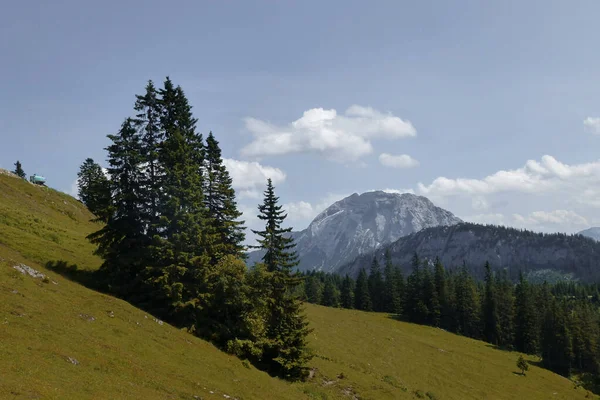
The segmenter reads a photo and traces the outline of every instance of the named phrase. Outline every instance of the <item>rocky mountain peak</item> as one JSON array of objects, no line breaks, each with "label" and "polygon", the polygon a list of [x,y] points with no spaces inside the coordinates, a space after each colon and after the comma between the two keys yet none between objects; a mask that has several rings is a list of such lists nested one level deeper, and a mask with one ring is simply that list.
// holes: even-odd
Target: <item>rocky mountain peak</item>
[{"label": "rocky mountain peak", "polygon": [[[427,198],[407,193],[399,194],[380,191],[373,191],[360,194],[355,193],[331,205],[317,216],[305,230],[293,233],[296,243],[296,249],[300,258],[299,269],[304,270],[322,270],[330,272],[351,261],[359,255],[371,252],[384,244],[390,243],[404,236],[428,227],[453,225],[462,222],[450,212],[436,206]],[[251,254],[250,261],[256,260]]]}]

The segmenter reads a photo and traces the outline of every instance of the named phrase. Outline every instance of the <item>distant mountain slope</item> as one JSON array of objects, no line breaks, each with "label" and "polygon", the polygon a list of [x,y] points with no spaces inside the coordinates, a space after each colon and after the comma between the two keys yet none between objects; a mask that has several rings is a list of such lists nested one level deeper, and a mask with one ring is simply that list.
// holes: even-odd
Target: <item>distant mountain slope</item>
[{"label": "distant mountain slope", "polygon": [[[463,222],[450,212],[436,206],[427,198],[410,194],[394,194],[381,191],[375,191],[361,194],[354,194],[335,203],[319,214],[304,231],[292,233],[300,260],[299,270],[321,270],[331,272],[362,254],[369,253],[384,244],[393,242],[401,237],[428,227],[452,225]],[[261,259],[262,252],[252,252],[249,258],[250,265]]]},{"label": "distant mountain slope", "polygon": [[339,273],[357,275],[361,267],[368,268],[374,255],[381,259],[386,247],[390,250],[393,261],[402,266],[407,274],[411,269],[411,259],[415,251],[423,258],[433,259],[438,255],[445,267],[459,267],[465,262],[472,272],[479,277],[483,277],[483,266],[488,260],[494,269],[508,268],[511,277],[516,278],[521,268],[524,272],[547,271],[562,274],[567,274],[575,278],[595,281],[600,279],[600,243],[588,238],[578,235],[552,234],[543,234],[503,227],[464,223],[453,226],[429,228],[402,238],[390,245],[360,257],[339,269]]},{"label": "distant mountain slope", "polygon": [[600,227],[591,227],[591,228],[578,232],[578,234],[591,238],[595,240],[600,241]]}]

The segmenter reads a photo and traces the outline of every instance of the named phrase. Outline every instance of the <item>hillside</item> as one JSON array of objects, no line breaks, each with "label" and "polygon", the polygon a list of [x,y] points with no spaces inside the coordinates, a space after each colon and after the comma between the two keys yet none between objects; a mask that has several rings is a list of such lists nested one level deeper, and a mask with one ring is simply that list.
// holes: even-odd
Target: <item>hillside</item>
[{"label": "hillside", "polygon": [[[310,363],[315,370],[310,382],[291,384],[272,378],[237,359],[221,352],[210,344],[155,320],[149,315],[120,300],[98,293],[45,268],[45,262],[63,260],[89,270],[97,268],[100,261],[91,254],[92,249],[84,237],[96,227],[87,221],[90,216],[80,203],[69,196],[10,177],[0,175],[0,334],[0,398],[83,399],[224,399],[410,399],[429,393],[431,399],[584,399],[587,392],[581,388],[575,389],[569,380],[532,365],[526,377],[515,374],[517,354],[493,349],[487,344],[447,333],[442,330],[395,321],[386,315],[307,305],[307,313],[314,329],[309,339],[316,356]],[[15,267],[23,263],[47,275],[47,281],[22,274]]]},{"label": "hillside", "polygon": [[483,279],[483,266],[487,260],[494,269],[508,269],[510,277],[516,278],[520,270],[530,274],[542,274],[553,278],[581,279],[587,281],[597,281],[600,277],[600,243],[580,235],[544,234],[496,226],[464,223],[452,226],[428,228],[414,234],[401,238],[395,242],[372,253],[360,257],[340,269],[340,273],[345,274],[357,275],[361,267],[368,268],[374,255],[381,259],[384,255],[385,250],[389,249],[394,262],[402,266],[406,273],[411,272],[411,259],[415,251],[423,258],[433,259],[438,255],[443,263],[448,268],[461,266],[465,262],[475,276]]},{"label": "hillside", "polygon": [[592,227],[585,230],[578,232],[578,234],[600,241],[600,227]]},{"label": "hillside", "polygon": [[[436,206],[427,198],[407,193],[400,194],[381,191],[373,191],[360,194],[355,193],[333,204],[319,214],[306,229],[292,233],[300,259],[299,270],[303,271],[314,270],[336,273],[338,268],[350,262],[360,255],[369,253],[383,245],[391,243],[400,238],[428,227],[453,225],[462,222],[450,212]],[[260,260],[263,253],[256,251],[250,253],[248,263],[252,265]]]}]

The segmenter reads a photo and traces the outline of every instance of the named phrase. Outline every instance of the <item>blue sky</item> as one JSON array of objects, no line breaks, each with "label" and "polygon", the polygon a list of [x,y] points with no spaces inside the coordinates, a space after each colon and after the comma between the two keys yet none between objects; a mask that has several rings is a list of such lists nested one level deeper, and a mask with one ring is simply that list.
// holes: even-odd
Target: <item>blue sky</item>
[{"label": "blue sky", "polygon": [[80,163],[88,156],[104,164],[106,139],[132,111],[134,97],[150,78],[160,85],[167,74],[188,93],[201,132],[212,130],[223,147],[250,226],[257,226],[252,216],[267,175],[273,177],[282,200],[290,212],[290,224],[303,229],[323,207],[348,194],[376,189],[414,191],[470,221],[498,223],[544,231],[577,231],[600,223],[600,54],[598,50],[600,2],[592,1],[453,1],[301,1],[131,1],[123,2],[39,1],[3,2],[0,18],[0,167],[9,168],[20,158],[27,173],[43,173],[51,186],[70,193]]}]

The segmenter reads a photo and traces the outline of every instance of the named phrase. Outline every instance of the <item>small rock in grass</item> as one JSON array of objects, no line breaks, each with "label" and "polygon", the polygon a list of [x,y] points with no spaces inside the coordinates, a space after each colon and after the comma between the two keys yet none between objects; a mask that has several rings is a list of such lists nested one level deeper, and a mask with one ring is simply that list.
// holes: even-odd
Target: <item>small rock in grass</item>
[{"label": "small rock in grass", "polygon": [[68,361],[75,365],[79,365],[80,364],[79,361],[71,357],[68,357]]}]

